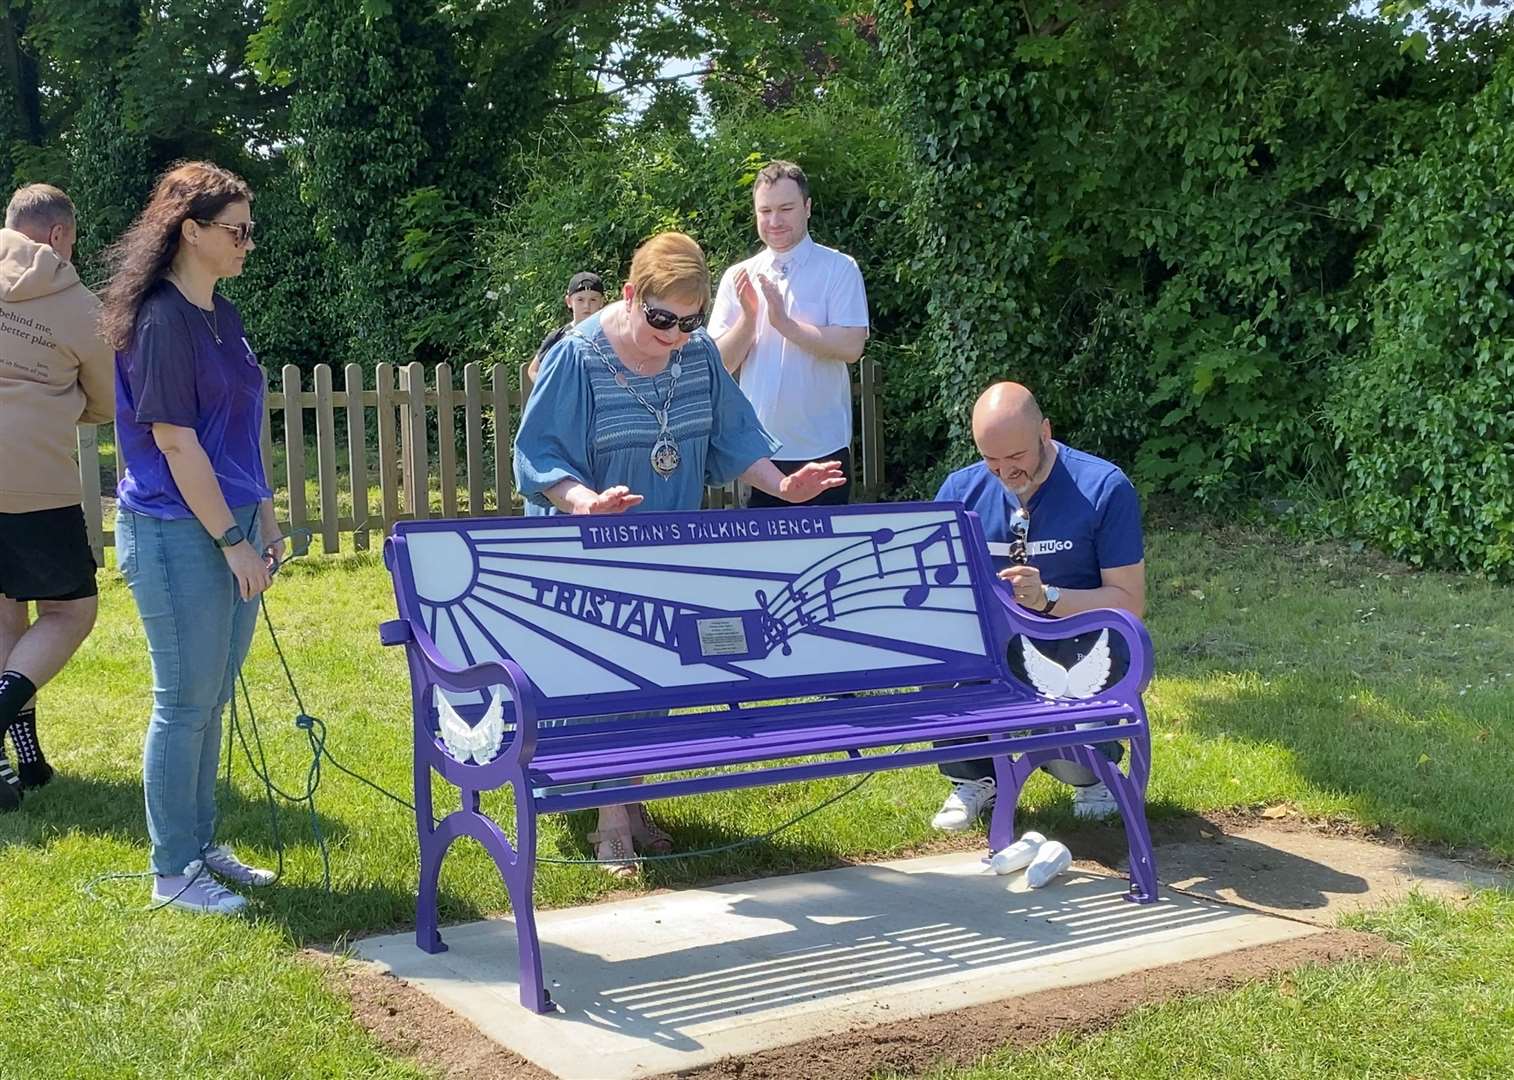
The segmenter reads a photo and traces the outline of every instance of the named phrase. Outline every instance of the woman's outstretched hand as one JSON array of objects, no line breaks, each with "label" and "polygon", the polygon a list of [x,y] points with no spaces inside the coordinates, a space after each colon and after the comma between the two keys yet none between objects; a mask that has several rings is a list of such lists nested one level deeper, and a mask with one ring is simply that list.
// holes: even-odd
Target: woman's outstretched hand
[{"label": "woman's outstretched hand", "polygon": [[614,514],[624,512],[640,504],[645,498],[641,495],[632,493],[627,486],[618,485],[597,493],[587,490],[572,511],[576,514]]},{"label": "woman's outstretched hand", "polygon": [[779,486],[778,496],[791,503],[800,503],[808,501],[824,491],[845,484],[846,480],[839,461],[811,462],[783,479]]}]

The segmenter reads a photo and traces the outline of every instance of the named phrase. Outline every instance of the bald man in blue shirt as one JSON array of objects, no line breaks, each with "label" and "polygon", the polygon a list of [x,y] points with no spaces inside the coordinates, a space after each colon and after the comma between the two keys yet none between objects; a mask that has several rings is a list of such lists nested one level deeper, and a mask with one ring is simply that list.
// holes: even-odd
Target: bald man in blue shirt
[{"label": "bald man in blue shirt", "polygon": [[[982,460],[947,476],[936,499],[963,503],[979,515],[990,547],[1002,553],[1014,539],[1010,520],[1022,506],[1029,516],[1025,564],[1012,564],[1006,554],[995,557],[1000,577],[1012,586],[1015,600],[1027,610],[1046,617],[1059,617],[1096,608],[1120,608],[1142,618],[1145,604],[1144,552],[1139,499],[1132,483],[1116,465],[1053,440],[1051,427],[1029,389],[1017,383],[999,382],[986,389],[975,404],[972,421],[973,437]],[[932,825],[950,831],[967,830],[992,804],[996,795],[992,761],[984,759],[944,764],[940,770],[955,782]],[[1101,819],[1117,813],[1113,797],[1091,772],[1075,763],[1056,761],[1047,771],[1074,787],[1074,811],[1080,818]],[[1071,671],[1096,645],[1097,633],[1061,641],[1029,642],[1029,648]],[[1126,643],[1111,636],[1112,666],[1105,686],[1117,680],[1129,666]],[[1011,643],[1010,666],[1032,686],[1036,679],[1026,671],[1027,644],[1019,637]]]}]

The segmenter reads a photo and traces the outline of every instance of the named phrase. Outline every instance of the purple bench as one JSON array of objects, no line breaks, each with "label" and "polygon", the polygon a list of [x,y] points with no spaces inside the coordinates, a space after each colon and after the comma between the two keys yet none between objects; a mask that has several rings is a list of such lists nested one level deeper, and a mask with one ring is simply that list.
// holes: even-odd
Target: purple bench
[{"label": "purple bench", "polygon": [[[832,508],[402,522],[385,546],[400,618],[380,625],[383,644],[406,646],[414,708],[414,782],[420,849],[416,944],[428,953],[445,950],[437,925],[437,882],[442,859],[453,840],[470,835],[492,853],[508,890],[517,930],[522,1003],[538,1013],[550,1009],[532,910],[538,814],[992,756],[1000,793],[988,830],[994,850],[1013,842],[1015,803],[1031,771],[1057,757],[1084,764],[1108,784],[1122,812],[1131,856],[1130,899],[1155,901],[1158,886],[1143,802],[1151,758],[1142,694],[1152,670],[1150,641],[1140,621],[1120,611],[1097,611],[1048,621],[1025,615],[994,576],[978,519],[955,504],[896,504]],[[1088,699],[1047,698],[1013,677],[1006,656],[1013,634],[1056,640],[1101,630],[1124,641],[1131,663],[1121,680]],[[480,792],[513,788],[517,842],[480,809]],[[461,788],[461,809],[433,822],[433,773]],[[1129,744],[1127,773],[1091,747],[1116,740]],[[940,747],[931,744],[966,737],[988,740]]]}]

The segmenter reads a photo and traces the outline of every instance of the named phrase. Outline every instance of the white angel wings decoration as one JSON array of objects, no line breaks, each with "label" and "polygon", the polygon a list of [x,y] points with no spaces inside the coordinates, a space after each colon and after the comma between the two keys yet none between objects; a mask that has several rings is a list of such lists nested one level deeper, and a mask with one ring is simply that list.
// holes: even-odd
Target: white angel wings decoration
[{"label": "white angel wings decoration", "polygon": [[1048,697],[1081,699],[1091,697],[1105,688],[1111,669],[1111,654],[1108,641],[1109,633],[1107,629],[1101,632],[1092,649],[1068,669],[1038,651],[1029,638],[1022,636],[1022,652],[1027,674],[1037,690]]},{"label": "white angel wings decoration", "polygon": [[505,736],[504,709],[500,688],[496,687],[492,689],[492,700],[478,724],[470,726],[443,694],[440,688],[435,688],[435,703],[437,708],[440,734],[448,753],[460,763],[486,764],[498,756]]}]

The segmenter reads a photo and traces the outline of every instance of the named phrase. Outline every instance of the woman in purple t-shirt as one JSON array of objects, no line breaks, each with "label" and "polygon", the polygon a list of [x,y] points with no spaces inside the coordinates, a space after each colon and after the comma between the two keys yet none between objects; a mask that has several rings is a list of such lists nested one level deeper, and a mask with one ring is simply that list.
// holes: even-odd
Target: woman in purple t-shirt
[{"label": "woman in purple t-shirt", "polygon": [[221,884],[266,885],[275,875],[244,864],[216,836],[215,794],[223,713],[254,632],[258,601],[282,552],[260,446],[266,376],[247,342],[237,308],[214,291],[220,278],[239,276],[252,249],[251,191],[239,177],[208,162],[188,162],[162,175],[144,211],[107,255],[114,272],[104,296],[102,330],[116,350],[117,450],[124,462],[116,526],[117,560],[144,623],[153,668],[154,701],[144,748],[143,768],[155,901],[203,913],[230,914],[245,908],[246,899]]}]

